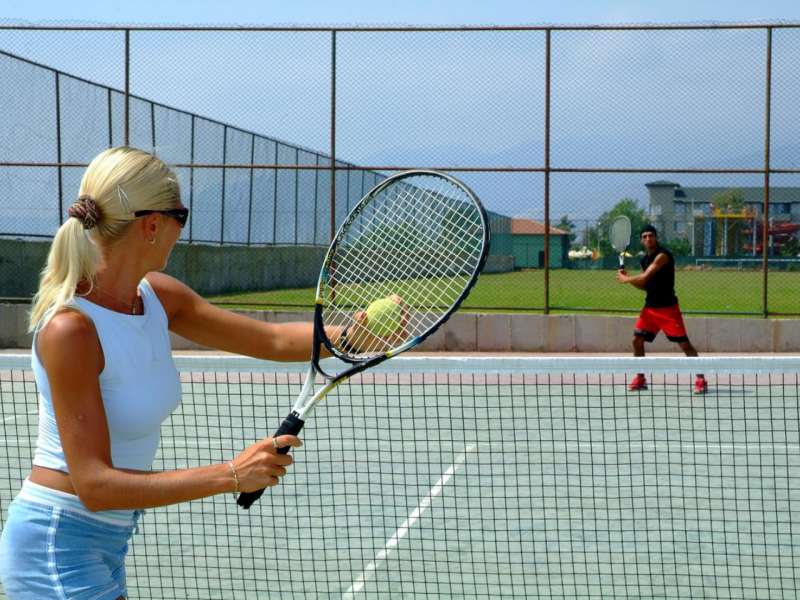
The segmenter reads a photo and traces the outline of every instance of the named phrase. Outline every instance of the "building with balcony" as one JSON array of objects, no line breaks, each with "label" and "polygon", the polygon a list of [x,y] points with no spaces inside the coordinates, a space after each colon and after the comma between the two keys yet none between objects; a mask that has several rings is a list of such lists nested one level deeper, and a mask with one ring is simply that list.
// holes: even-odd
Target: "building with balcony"
[{"label": "building with balcony", "polygon": [[[674,240],[687,239],[694,255],[717,256],[759,254],[763,243],[764,187],[684,187],[675,182],[661,180],[645,184],[649,193],[648,215],[651,222],[658,228],[660,241],[668,243]],[[788,237],[797,233],[796,223],[800,223],[800,187],[770,187],[769,208],[768,218],[771,253],[775,253]],[[736,207],[719,205],[718,196],[734,188],[743,196],[744,206]]]}]

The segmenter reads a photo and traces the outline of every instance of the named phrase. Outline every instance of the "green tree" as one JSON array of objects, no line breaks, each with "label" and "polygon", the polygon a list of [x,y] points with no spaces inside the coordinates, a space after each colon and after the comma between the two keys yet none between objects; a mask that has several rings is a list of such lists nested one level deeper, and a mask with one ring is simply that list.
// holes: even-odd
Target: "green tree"
[{"label": "green tree", "polygon": [[800,256],[800,242],[796,236],[792,235],[786,241],[780,248],[780,256],[786,256],[791,257]]},{"label": "green tree", "polygon": [[574,246],[577,238],[577,234],[575,233],[576,227],[575,223],[570,220],[568,215],[563,215],[560,220],[555,226],[557,228],[563,231],[569,232],[569,238],[570,246]]},{"label": "green tree", "polygon": [[598,220],[599,231],[595,228],[591,228],[591,235],[586,235],[590,241],[600,239],[600,253],[604,256],[615,255],[608,236],[611,221],[618,216],[627,216],[631,222],[631,244],[628,251],[634,254],[642,248],[639,239],[639,232],[642,226],[648,222],[645,209],[639,205],[637,200],[629,198],[624,198],[608,211],[601,214]]},{"label": "green tree", "polygon": [[675,256],[687,256],[691,255],[691,242],[686,238],[680,238],[678,239],[674,239],[663,245],[665,247]]}]

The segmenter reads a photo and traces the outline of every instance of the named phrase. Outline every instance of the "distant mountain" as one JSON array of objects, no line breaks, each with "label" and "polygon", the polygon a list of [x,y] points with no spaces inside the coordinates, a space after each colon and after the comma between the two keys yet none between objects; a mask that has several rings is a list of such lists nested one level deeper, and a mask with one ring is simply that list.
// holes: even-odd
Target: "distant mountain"
[{"label": "distant mountain", "polygon": [[[764,163],[764,154],[762,150],[708,158],[703,149],[715,145],[710,139],[693,145],[657,144],[643,137],[634,139],[599,140],[593,139],[565,139],[552,141],[551,166],[555,168],[649,168],[657,166],[692,169],[760,169]],[[624,198],[636,198],[644,208],[649,200],[645,183],[664,178],[686,186],[713,187],[732,185],[755,186],[763,184],[762,175],[651,173],[609,174],[556,173],[551,176],[551,218],[554,222],[567,213],[574,221],[592,222],[602,213]],[[450,144],[422,149],[386,148],[358,159],[357,164],[373,166],[413,166],[506,168],[542,167],[544,163],[544,144],[542,140],[531,140],[500,152],[490,153],[461,144]],[[454,172],[477,191],[488,209],[505,215],[539,219],[544,217],[543,203],[544,187],[542,174]],[[773,169],[800,169],[800,142],[771,147],[771,165]],[[800,185],[800,177],[774,175],[771,182],[776,186]]]},{"label": "distant mountain", "polygon": [[[763,168],[765,157],[764,149],[732,158],[715,158],[704,162],[697,168],[718,169],[727,169],[742,168],[742,164],[748,166],[744,168]],[[779,146],[771,145],[770,152],[770,165],[772,169],[800,169],[800,142],[796,142]]]}]

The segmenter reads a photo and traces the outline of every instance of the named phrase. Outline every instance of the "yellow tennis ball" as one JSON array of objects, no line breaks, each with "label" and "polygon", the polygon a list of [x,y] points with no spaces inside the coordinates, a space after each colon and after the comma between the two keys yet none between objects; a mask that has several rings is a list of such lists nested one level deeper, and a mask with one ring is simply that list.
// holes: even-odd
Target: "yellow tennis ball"
[{"label": "yellow tennis ball", "polygon": [[372,302],[366,310],[366,327],[372,333],[380,337],[385,337],[393,333],[401,326],[403,319],[403,311],[401,306],[389,298],[383,298]]}]

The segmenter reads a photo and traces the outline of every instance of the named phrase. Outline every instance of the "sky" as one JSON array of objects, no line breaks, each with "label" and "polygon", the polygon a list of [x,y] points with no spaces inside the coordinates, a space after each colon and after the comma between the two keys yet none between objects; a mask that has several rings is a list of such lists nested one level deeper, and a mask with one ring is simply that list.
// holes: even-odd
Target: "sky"
[{"label": "sky", "polygon": [[[671,166],[698,168],[758,168],[763,161],[764,30],[735,30],[722,34],[701,32],[553,35],[553,166]],[[428,45],[405,42],[427,37],[382,36],[378,45],[368,33],[340,37],[337,53],[337,158],[360,165],[537,166],[542,163],[543,36],[470,34],[467,45],[460,33],[437,36],[437,61],[428,60]],[[413,0],[364,2],[360,0],[138,0],[132,3],[89,0],[0,0],[0,25],[367,26],[503,26],[746,23],[800,22],[800,0]],[[324,153],[329,150],[329,36],[322,34],[272,34],[268,44],[239,45],[239,33],[139,33],[134,36],[132,90],[141,97]],[[3,50],[116,89],[123,89],[119,34],[3,31]],[[795,82],[800,81],[800,30],[775,32],[773,147],[778,168],[797,168],[800,116],[794,107]],[[587,188],[610,202],[627,195],[645,202],[646,184],[654,175],[598,177],[586,182],[581,175],[554,180],[550,194],[567,205]],[[541,177],[518,175],[484,182],[471,174],[469,183],[509,204],[506,211],[525,213],[530,201],[517,191],[528,186],[541,196]],[[469,79],[470,105],[460,102],[456,91]],[[755,186],[760,184],[743,175],[724,185]],[[587,215],[607,206],[584,199]],[[704,181],[682,175],[682,185],[704,185]],[[447,101],[442,107],[429,104],[433,96]],[[670,95],[658,93],[665,81],[670,82]],[[393,78],[375,79],[378,73],[392,73]],[[391,85],[402,81],[405,94]]]},{"label": "sky", "polygon": [[114,2],[94,0],[4,0],[0,5],[0,18],[40,22],[96,22],[109,24],[253,25],[506,25],[528,25],[551,24],[570,25],[721,22],[800,20],[800,3],[796,0],[566,0],[416,0],[365,2],[361,0],[225,0],[138,0],[131,2]]}]

